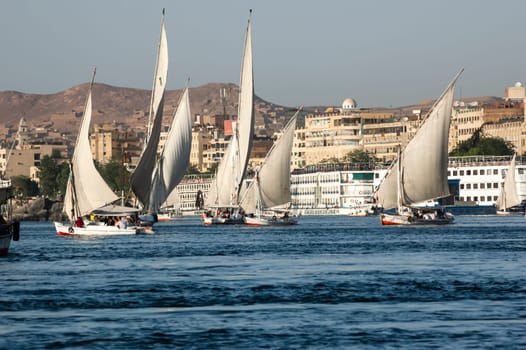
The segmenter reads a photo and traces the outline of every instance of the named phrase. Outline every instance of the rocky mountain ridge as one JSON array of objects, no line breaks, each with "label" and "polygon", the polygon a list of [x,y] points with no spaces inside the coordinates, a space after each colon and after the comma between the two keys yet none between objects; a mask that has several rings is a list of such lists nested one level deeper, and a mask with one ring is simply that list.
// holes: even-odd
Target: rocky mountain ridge
[{"label": "rocky mountain ridge", "polygon": [[[30,127],[39,127],[47,129],[55,129],[61,132],[72,133],[76,132],[84,106],[89,83],[84,83],[61,92],[50,94],[33,94],[14,91],[0,91],[0,125],[12,129],[16,128],[21,117],[25,118]],[[106,123],[114,121],[127,124],[134,128],[143,129],[147,122],[150,94],[149,90],[113,86],[101,83],[95,83],[93,89],[93,123]],[[235,115],[237,110],[239,87],[234,83],[209,83],[205,85],[190,88],[190,94],[191,110],[194,115],[223,115],[225,109],[227,116]],[[279,131],[295,111],[295,107],[279,106],[255,96],[256,122],[256,134],[271,136],[275,131]],[[178,103],[182,90],[168,90],[165,97],[164,118],[166,125],[170,122],[174,110]],[[413,105],[395,108],[378,108],[389,110],[408,111],[421,108],[426,109],[432,104],[433,100],[426,100]],[[463,99],[463,101],[478,101],[484,104],[495,104],[499,97],[483,97]],[[328,106],[304,107],[304,114],[324,111]],[[227,96],[223,104],[220,98],[220,89],[227,91]]]},{"label": "rocky mountain ridge", "polygon": [[[21,117],[25,119],[30,126],[51,128],[66,132],[76,132],[84,106],[89,83],[84,83],[61,92],[50,94],[32,94],[13,91],[0,91],[0,124],[11,129],[16,128]],[[146,124],[151,94],[149,90],[120,87],[99,83],[94,83],[92,99],[93,107],[93,123],[106,123],[115,121],[128,124],[132,127],[143,128]],[[205,85],[189,88],[191,110],[194,115],[223,115],[225,110],[228,116],[236,115],[239,89],[237,85],[230,83],[210,83]],[[256,122],[256,131],[264,132],[279,130],[293,113],[294,109],[273,104],[255,96]],[[164,121],[168,124],[178,103],[182,90],[166,90],[164,109]],[[220,89],[227,91],[227,96],[223,103],[220,98]]]}]

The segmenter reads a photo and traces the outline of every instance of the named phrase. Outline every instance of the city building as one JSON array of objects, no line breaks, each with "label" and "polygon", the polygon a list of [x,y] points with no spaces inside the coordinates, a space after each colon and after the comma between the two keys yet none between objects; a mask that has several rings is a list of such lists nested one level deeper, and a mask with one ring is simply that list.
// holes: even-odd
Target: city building
[{"label": "city building", "polygon": [[322,114],[305,116],[305,127],[296,129],[293,150],[292,164],[294,169],[329,161],[342,160],[350,152],[357,150],[367,151],[380,160],[387,162],[396,158],[399,147],[404,145],[411,137],[419,123],[420,113],[411,113],[395,110],[387,110],[357,109],[355,100],[348,98],[343,101],[341,110],[333,108]]},{"label": "city building", "polygon": [[67,159],[63,156],[67,153],[67,145],[27,145],[22,148],[10,150],[5,148],[0,149],[0,172],[7,178],[18,176],[24,176],[37,181],[34,177],[38,175],[38,172],[32,171],[32,167],[39,167],[41,159],[45,156],[51,156],[56,155],[61,159]]}]

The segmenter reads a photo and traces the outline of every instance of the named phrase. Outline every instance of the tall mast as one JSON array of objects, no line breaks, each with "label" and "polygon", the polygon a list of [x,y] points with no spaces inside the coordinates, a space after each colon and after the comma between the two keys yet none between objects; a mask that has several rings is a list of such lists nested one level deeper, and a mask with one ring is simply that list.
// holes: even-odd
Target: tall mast
[{"label": "tall mast", "polygon": [[[157,54],[156,59],[156,63],[154,73],[154,77],[152,85],[152,89],[150,102],[148,122],[147,131],[145,138],[145,145],[147,144],[150,137],[151,130],[152,126],[152,121],[154,114],[153,107],[153,103],[155,94],[157,75],[159,62],[159,58],[162,38],[165,19],[165,8],[163,8],[160,29],[160,33],[159,37]],[[163,86],[164,84],[166,82],[163,82]]]}]

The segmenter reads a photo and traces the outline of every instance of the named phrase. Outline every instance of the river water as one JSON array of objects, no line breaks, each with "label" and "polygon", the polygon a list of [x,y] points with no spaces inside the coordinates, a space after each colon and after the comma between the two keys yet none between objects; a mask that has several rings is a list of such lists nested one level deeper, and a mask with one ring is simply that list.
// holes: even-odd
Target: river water
[{"label": "river water", "polygon": [[262,228],[231,226],[203,227],[198,218],[183,218],[173,222],[157,224],[156,234],[83,239],[56,236],[52,223],[22,222],[20,242],[12,242],[9,256],[0,260],[0,349],[155,349],[174,348],[197,349],[270,349],[291,348],[295,349],[454,348],[485,348],[526,349],[526,221],[524,217],[458,216],[456,224],[445,227],[381,227],[378,217],[356,218],[338,216],[304,217],[297,226],[284,228]]}]

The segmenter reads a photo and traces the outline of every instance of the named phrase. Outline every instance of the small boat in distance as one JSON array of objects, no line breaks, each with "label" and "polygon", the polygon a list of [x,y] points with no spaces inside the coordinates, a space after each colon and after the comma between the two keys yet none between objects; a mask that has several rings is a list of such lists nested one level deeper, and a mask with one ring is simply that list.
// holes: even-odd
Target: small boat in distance
[{"label": "small boat in distance", "polygon": [[[106,183],[96,168],[92,156],[90,145],[89,134],[92,112],[92,90],[95,74],[94,70],[78,135],[70,165],[70,172],[65,193],[63,210],[69,219],[70,223],[54,222],[57,235],[115,235],[145,233],[150,233],[149,229],[135,224],[138,210],[134,208],[113,205],[119,198]],[[119,218],[119,222],[115,223],[115,218]],[[133,219],[130,223],[127,218]]]},{"label": "small boat in distance", "polygon": [[251,22],[249,17],[245,39],[245,43],[242,64],[239,92],[238,115],[237,123],[232,123],[233,131],[232,137],[218,166],[216,174],[205,201],[205,209],[202,215],[202,221],[204,225],[225,224],[244,224],[244,212],[239,203],[241,188],[244,180],[251,151],[254,131],[254,90],[251,37]]},{"label": "small boat in distance", "polygon": [[[398,155],[376,191],[377,204],[384,210],[380,215],[382,225],[437,225],[450,224],[454,222],[453,215],[437,207],[420,207],[418,204],[450,195],[448,184],[448,143],[450,123],[455,84],[463,69],[455,77],[432,107],[421,123],[416,133],[403,150],[399,149]],[[395,213],[385,211],[388,209],[394,209]]]},{"label": "small boat in distance", "polygon": [[516,160],[515,162],[516,155],[514,154],[511,161],[506,173],[505,179],[500,191],[496,204],[496,215],[522,215],[524,212],[523,208],[517,208],[521,204],[521,200],[517,192],[517,187],[515,174],[516,168]]},{"label": "small boat in distance", "polygon": [[378,215],[378,208],[373,204],[362,204],[358,205],[355,205],[351,207],[349,212],[349,216],[354,217],[361,217]]},{"label": "small boat in distance", "polygon": [[293,142],[297,116],[300,110],[294,114],[285,127],[280,137],[275,142],[260,167],[256,172],[255,178],[246,191],[241,201],[241,206],[246,210],[245,224],[252,226],[284,226],[297,224],[297,218],[291,215],[289,209],[291,200],[290,183],[290,165]]}]

